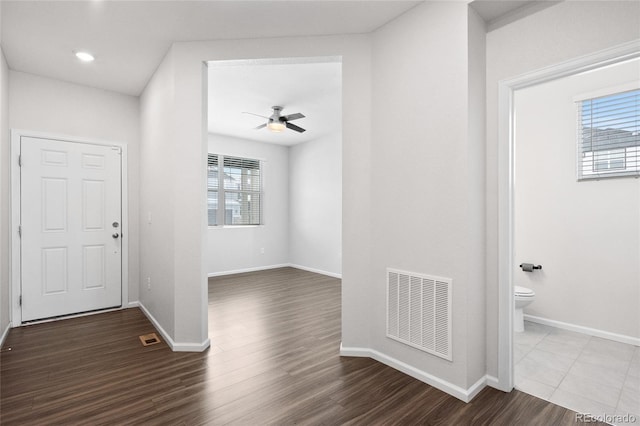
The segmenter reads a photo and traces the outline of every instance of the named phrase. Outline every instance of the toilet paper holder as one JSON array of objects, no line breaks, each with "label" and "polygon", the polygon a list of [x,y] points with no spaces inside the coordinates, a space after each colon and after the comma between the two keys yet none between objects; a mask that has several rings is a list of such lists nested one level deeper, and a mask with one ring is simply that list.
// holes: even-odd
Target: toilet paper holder
[{"label": "toilet paper holder", "polygon": [[529,263],[523,263],[518,266],[525,272],[531,272],[535,270],[540,270],[542,269],[542,265],[537,265]]}]

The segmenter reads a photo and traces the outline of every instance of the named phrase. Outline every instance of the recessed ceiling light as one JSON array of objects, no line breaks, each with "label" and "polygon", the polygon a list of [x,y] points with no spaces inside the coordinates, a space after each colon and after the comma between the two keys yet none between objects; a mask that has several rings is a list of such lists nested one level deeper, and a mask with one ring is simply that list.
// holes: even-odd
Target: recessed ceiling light
[{"label": "recessed ceiling light", "polygon": [[74,51],[75,55],[80,61],[85,62],[91,62],[95,60],[95,57],[91,54],[85,51]]}]

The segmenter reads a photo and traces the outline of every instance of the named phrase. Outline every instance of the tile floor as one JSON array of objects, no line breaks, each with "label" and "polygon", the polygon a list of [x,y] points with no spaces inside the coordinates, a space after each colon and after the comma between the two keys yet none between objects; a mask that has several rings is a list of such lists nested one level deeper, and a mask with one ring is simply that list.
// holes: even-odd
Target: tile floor
[{"label": "tile floor", "polygon": [[613,424],[627,424],[640,425],[640,347],[630,345],[525,321],[525,332],[515,334],[514,340],[515,386],[519,390],[581,413],[589,413],[595,416],[613,416],[603,420]]}]

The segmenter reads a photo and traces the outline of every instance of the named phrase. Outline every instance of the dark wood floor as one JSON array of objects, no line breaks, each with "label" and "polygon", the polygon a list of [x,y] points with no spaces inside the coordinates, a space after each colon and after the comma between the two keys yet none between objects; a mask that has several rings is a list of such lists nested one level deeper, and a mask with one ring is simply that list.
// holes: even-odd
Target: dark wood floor
[{"label": "dark wood floor", "polygon": [[575,424],[575,413],[517,391],[507,394],[487,388],[470,403],[466,404],[434,388],[370,359],[340,357],[340,280],[289,268],[209,279],[209,325],[213,346],[205,353],[172,353],[164,343],[142,348],[137,336],[155,331],[139,309],[133,309],[12,329],[1,353],[0,420],[5,425],[50,424],[161,424],[184,425],[215,424],[253,425],[424,424],[462,425],[466,424],[529,425]]}]

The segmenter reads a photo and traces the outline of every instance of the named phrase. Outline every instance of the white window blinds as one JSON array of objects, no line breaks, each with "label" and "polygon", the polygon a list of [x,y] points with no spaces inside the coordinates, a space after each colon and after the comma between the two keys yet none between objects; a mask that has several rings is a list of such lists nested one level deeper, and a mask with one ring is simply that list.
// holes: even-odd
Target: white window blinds
[{"label": "white window blinds", "polygon": [[634,176],[640,176],[640,90],[632,90],[578,102],[578,180],[599,179],[609,177]]},{"label": "white window blinds", "polygon": [[207,194],[208,216],[208,226],[214,226],[218,225],[218,195],[219,191],[218,160],[218,156],[213,154],[208,154],[207,179]]},{"label": "white window blinds", "polygon": [[232,157],[224,157],[223,161],[225,178],[224,179],[225,209],[227,213],[225,217],[225,225],[259,225],[261,222],[261,174],[260,161],[251,159]]},{"label": "white window blinds", "polygon": [[[262,223],[262,169],[260,160],[209,154],[208,165],[208,206],[209,226],[222,225],[258,225]],[[218,173],[221,165],[223,173]]]}]

